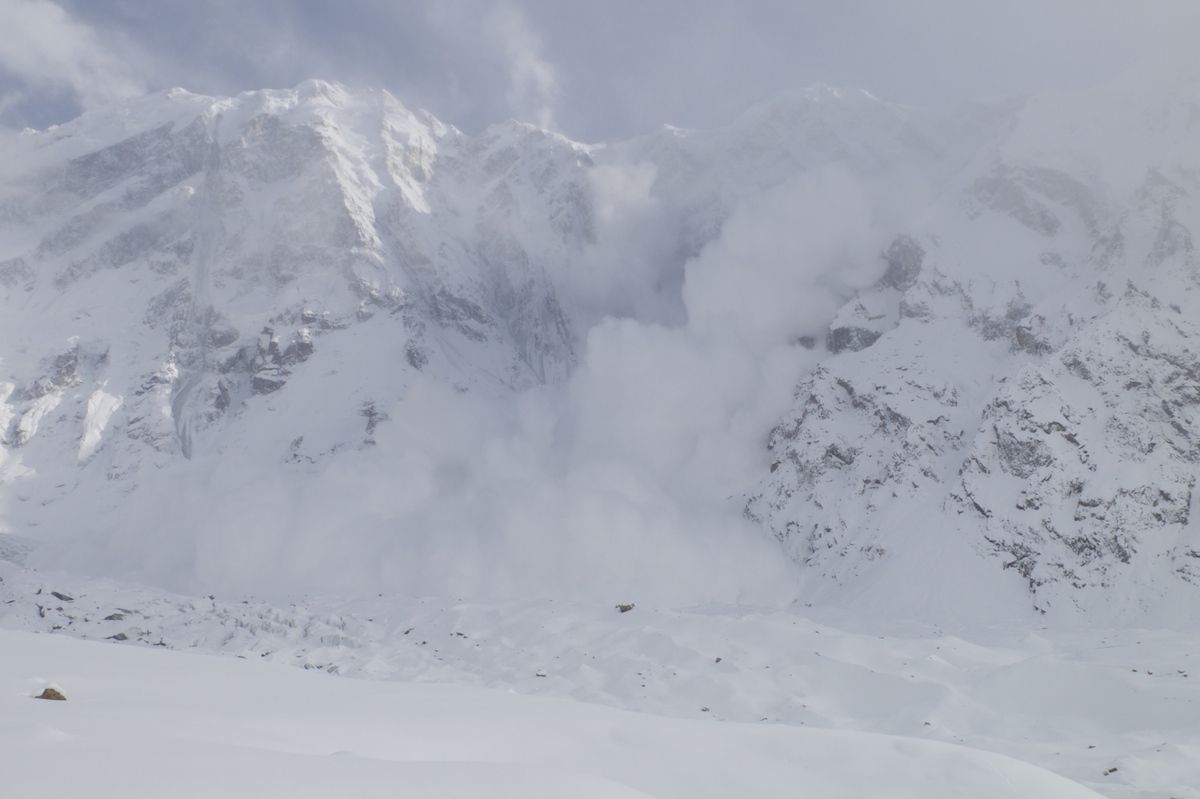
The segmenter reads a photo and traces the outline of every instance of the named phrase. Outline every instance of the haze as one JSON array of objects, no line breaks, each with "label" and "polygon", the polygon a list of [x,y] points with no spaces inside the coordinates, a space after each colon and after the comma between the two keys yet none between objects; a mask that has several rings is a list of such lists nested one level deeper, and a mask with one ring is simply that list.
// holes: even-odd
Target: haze
[{"label": "haze", "polygon": [[266,87],[288,87],[313,76],[391,92],[411,107],[422,107],[470,133],[511,117],[557,129],[578,141],[620,140],[667,122],[687,128],[724,124],[751,104],[782,90],[819,83],[860,87],[894,103],[941,106],[972,99],[1085,88],[1152,58],[1196,62],[1187,42],[1200,26],[1200,7],[1186,0],[1126,3],[1118,0],[1018,0],[1006,3],[942,0],[896,3],[879,0],[807,0],[803,2],[649,2],[565,3],[543,0],[441,0],[324,2],[320,0],[151,4],[112,0],[0,0],[0,122],[12,127],[40,127],[68,120],[84,109],[118,97],[177,86],[199,93],[228,94]]}]

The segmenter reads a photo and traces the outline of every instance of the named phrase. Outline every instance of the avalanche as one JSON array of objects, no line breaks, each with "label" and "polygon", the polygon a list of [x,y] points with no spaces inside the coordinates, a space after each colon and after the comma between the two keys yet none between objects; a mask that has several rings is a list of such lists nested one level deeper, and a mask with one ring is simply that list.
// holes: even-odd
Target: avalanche
[{"label": "avalanche", "polygon": [[[981,753],[911,740],[925,737],[1010,755],[1122,796],[1155,790],[1188,797],[1197,738],[1190,726],[1157,704],[1183,709],[1192,699],[1184,660],[1197,620],[1200,283],[1193,231],[1200,188],[1194,147],[1200,82],[1182,75],[937,113],[825,86],[776,96],[723,128],[704,132],[667,127],[627,142],[587,145],[514,121],[467,135],[382,93],[311,80],[293,89],[204,97],[173,90],[90,111],[72,123],[0,139],[0,553],[5,627],[292,661],[359,676],[423,675],[690,718],[671,722],[516,699],[475,719],[483,728],[534,715],[539,742],[568,730],[561,759],[552,764],[537,745],[504,750],[500,738],[383,756],[347,731],[345,742],[318,733],[329,712],[316,708],[288,744],[268,730],[238,738],[235,710],[206,741],[234,773],[270,750],[317,780],[354,780],[339,751],[452,796],[511,779],[511,790],[703,795],[756,774],[761,794],[807,779],[870,792],[885,783],[879,773],[848,766],[863,752],[888,766],[903,791],[1004,791],[985,774],[1028,780],[1028,790],[1068,796],[1057,778]],[[57,672],[45,658],[96,659],[82,684],[119,690],[124,658],[136,669],[201,671],[234,694],[307,677],[5,633],[6,680]],[[79,718],[9,692],[31,769],[75,740],[97,770],[141,734],[138,704],[100,700]],[[397,752],[451,705],[491,707],[488,695],[370,685],[398,702],[426,703],[411,727],[378,723]],[[176,729],[159,735],[164,764],[202,729],[208,696],[176,705]],[[629,740],[692,739],[710,773],[665,744],[631,753]],[[419,650],[402,630],[438,629],[440,646]],[[358,682],[328,689],[328,701],[364,702]],[[722,747],[762,749],[724,770],[717,765]],[[579,730],[614,730],[594,760]],[[708,724],[766,720],[843,732]],[[637,599],[633,619],[597,610]],[[104,719],[133,737],[100,741]],[[473,760],[459,772],[412,762]],[[1080,709],[1098,701],[1121,711],[1099,718]]]}]

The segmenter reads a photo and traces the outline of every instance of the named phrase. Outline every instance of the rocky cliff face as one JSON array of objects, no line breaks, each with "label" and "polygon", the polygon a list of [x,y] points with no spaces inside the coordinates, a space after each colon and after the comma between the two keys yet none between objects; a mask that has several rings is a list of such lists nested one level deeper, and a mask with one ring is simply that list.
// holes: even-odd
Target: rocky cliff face
[{"label": "rocky cliff face", "polygon": [[[847,585],[877,580],[912,550],[931,546],[946,531],[1025,583],[1033,606],[1093,609],[1100,605],[1188,615],[1187,602],[1161,601],[1196,581],[1198,563],[1193,503],[1200,466],[1200,361],[1200,268],[1193,244],[1200,184],[1186,133],[1200,131],[1193,85],[1185,84],[1160,95],[1108,89],[1060,106],[1034,100],[1016,116],[1013,128],[953,182],[924,227],[898,240],[882,256],[889,266],[885,278],[844,307],[825,338],[832,357],[797,385],[795,410],[771,434],[772,473],[747,506],[821,582]],[[1072,137],[1099,108],[1123,109],[1107,119],[1103,145]],[[912,581],[938,580],[937,574],[913,575]]]}]

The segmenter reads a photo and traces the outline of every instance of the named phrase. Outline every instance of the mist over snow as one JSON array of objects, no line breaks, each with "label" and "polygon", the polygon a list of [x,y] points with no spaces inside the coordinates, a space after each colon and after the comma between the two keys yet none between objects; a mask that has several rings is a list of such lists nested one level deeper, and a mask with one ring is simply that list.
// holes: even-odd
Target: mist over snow
[{"label": "mist over snow", "polygon": [[[580,185],[591,226],[563,258],[543,262],[571,329],[572,365],[560,381],[515,390],[495,379],[501,367],[491,361],[474,367],[494,374],[478,382],[415,370],[401,356],[393,333],[372,332],[362,351],[340,353],[333,372],[401,370],[403,395],[372,395],[370,446],[346,447],[323,414],[337,398],[295,384],[311,378],[298,369],[282,392],[248,400],[276,408],[282,424],[242,410],[222,423],[236,433],[194,432],[190,454],[137,474],[137,492],[113,502],[110,512],[68,501],[39,510],[40,562],[98,574],[117,574],[198,593],[394,593],[483,597],[552,596],[603,601],[623,598],[659,602],[787,602],[794,593],[795,567],[744,513],[745,497],[769,465],[766,436],[791,405],[794,382],[821,357],[813,348],[840,305],[887,270],[881,253],[903,219],[894,185],[851,164],[830,163],[806,172],[776,174],[772,163],[737,177],[733,196],[707,196],[698,210],[689,186],[663,196],[654,161],[615,147],[594,150]],[[97,393],[107,419],[122,408],[117,395]],[[101,444],[88,432],[77,457],[87,463]],[[837,102],[818,93],[785,102]],[[335,101],[353,109],[362,101],[340,94]],[[686,180],[708,181],[705,164]],[[522,245],[536,255],[536,229]],[[495,136],[532,135],[521,128]]]},{"label": "mist over snow", "polygon": [[[1047,613],[1058,620],[1153,618],[1191,624],[1195,539],[1194,182],[1195,80],[1174,72],[1150,80],[1139,74],[1090,90],[928,112],[889,103],[864,91],[823,86],[780,93],[710,131],[663,127],[631,140],[592,145],[513,120],[471,136],[384,93],[320,81],[220,98],[170,90],[99,108],[65,125],[10,137],[0,245],[4,525],[37,565],[139,580],[191,593],[444,595],[479,599],[540,596],[604,602],[811,604],[858,618],[919,615],[966,623]],[[534,56],[514,54],[537,99],[556,90]],[[508,32],[537,55],[514,16]]]},{"label": "mist over snow", "polygon": [[315,76],[356,86],[383,88],[471,134],[509,117],[537,124],[551,122],[577,141],[621,141],[665,122],[700,130],[720,127],[763,98],[817,82],[866,88],[882,98],[911,105],[948,106],[971,99],[1022,96],[1055,88],[1073,92],[1107,80],[1141,61],[1170,57],[1195,65],[1192,33],[1200,22],[1200,11],[1192,0],[1159,0],[1141,4],[1120,0],[1012,0],[1004,4],[939,0],[779,3],[772,0],[746,0],[740,4],[663,0],[652,5],[626,0],[599,4],[561,3],[548,0],[411,0],[401,4],[364,0],[245,3],[215,0],[199,5],[125,3],[108,0],[4,0],[0,7],[6,30],[21,32],[0,42],[0,123],[17,128],[67,122],[82,110],[117,97],[180,86],[205,95],[230,95],[267,86],[291,86]]}]

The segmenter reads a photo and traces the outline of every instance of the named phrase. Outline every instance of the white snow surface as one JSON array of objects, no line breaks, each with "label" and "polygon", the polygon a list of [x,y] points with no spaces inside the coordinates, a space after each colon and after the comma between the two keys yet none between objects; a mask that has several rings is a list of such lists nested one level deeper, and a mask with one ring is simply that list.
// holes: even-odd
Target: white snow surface
[{"label": "white snow surface", "polygon": [[88,399],[84,421],[84,431],[80,441],[78,458],[81,462],[93,456],[102,439],[102,435],[110,419],[123,402],[123,398],[106,393],[103,389],[97,389]]},{"label": "white snow surface", "polygon": [[[714,796],[1081,797],[1196,796],[1200,734],[1192,720],[1200,692],[1189,675],[1191,642],[1171,633],[1132,630],[1066,635],[977,630],[963,635],[919,627],[887,635],[845,632],[775,608],[616,608],[539,600],[488,604],[429,599],[316,600],[284,606],[171,596],[158,591],[9,568],[5,575],[0,657],[6,783],[31,795],[87,789],[98,796],[182,795],[376,791],[410,777],[422,796],[466,796],[497,780],[494,795]],[[53,708],[29,699],[52,683],[69,698]],[[194,786],[177,779],[200,769]],[[230,655],[219,659],[166,650]]]},{"label": "white snow surface", "polygon": [[[940,743],[859,733],[664,718],[548,698],[536,698],[463,686],[362,682],[304,673],[274,664],[185,656],[5,631],[0,633],[5,789],[21,795],[229,797],[400,794],[427,797],[661,797],[859,797],[864,796],[1083,799],[1097,794],[1065,779],[1012,759]],[[64,703],[32,700],[52,680],[68,697]]]}]

